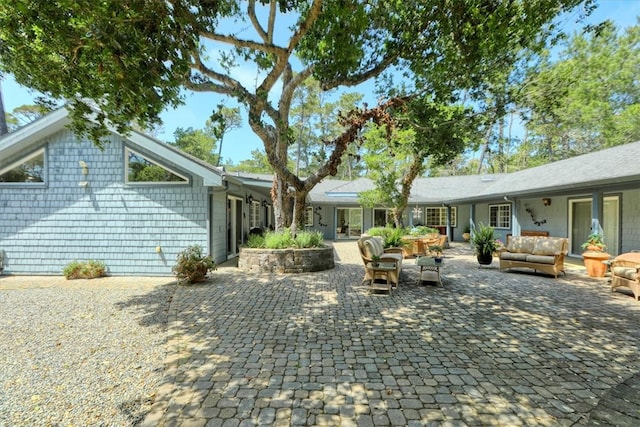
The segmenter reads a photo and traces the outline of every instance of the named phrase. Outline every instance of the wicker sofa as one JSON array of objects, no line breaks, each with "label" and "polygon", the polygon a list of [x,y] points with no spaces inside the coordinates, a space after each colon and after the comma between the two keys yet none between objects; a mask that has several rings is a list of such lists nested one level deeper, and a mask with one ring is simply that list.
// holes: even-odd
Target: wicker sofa
[{"label": "wicker sofa", "polygon": [[395,269],[390,272],[389,280],[396,286],[399,284],[402,268],[403,254],[401,248],[384,248],[383,239],[378,236],[369,236],[365,235],[360,238],[357,243],[365,268],[365,274],[362,281],[372,281],[373,279],[370,269],[366,266],[373,261],[372,256],[376,255],[380,257],[379,263],[391,263],[395,264]]},{"label": "wicker sofa", "polygon": [[611,261],[611,288],[612,292],[619,287],[625,287],[631,289],[636,300],[638,300],[640,296],[640,252],[631,252],[618,255],[618,256]]},{"label": "wicker sofa", "polygon": [[533,236],[509,236],[506,246],[499,251],[499,270],[515,268],[527,268],[553,275],[556,279],[560,272],[565,273],[564,266],[564,259],[568,252],[568,238]]}]

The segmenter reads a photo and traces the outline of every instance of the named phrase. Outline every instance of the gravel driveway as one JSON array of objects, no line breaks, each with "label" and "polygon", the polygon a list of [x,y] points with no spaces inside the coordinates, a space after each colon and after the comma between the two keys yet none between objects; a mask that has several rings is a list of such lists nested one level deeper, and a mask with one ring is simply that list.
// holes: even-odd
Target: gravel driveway
[{"label": "gravel driveway", "polygon": [[54,426],[58,425],[127,426],[137,425],[148,410],[163,374],[165,355],[167,312],[175,287],[171,278],[108,278],[68,281],[58,277],[0,277],[0,426]]}]

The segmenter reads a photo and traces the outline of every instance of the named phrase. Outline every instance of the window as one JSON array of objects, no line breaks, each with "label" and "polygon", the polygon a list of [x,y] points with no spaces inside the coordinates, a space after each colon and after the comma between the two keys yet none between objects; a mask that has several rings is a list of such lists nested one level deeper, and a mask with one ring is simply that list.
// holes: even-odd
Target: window
[{"label": "window", "polygon": [[496,228],[501,228],[506,229],[510,228],[511,216],[511,204],[502,204],[498,205],[489,205],[490,215],[490,226]]},{"label": "window", "polygon": [[45,183],[45,149],[42,148],[0,170],[0,184],[13,184],[42,185]]},{"label": "window", "polygon": [[188,178],[166,167],[159,164],[128,148],[125,148],[125,157],[126,183],[143,184],[189,184]]},{"label": "window", "polygon": [[261,226],[260,221],[260,206],[261,206],[259,201],[252,201],[249,207],[250,210],[249,215],[249,224],[250,228],[254,228],[259,227]]},{"label": "window", "polygon": [[[427,207],[425,212],[426,218],[426,225],[430,227],[443,227],[447,225],[447,207]],[[457,207],[451,207],[451,226],[455,228],[457,221]]]},{"label": "window", "polygon": [[387,209],[375,208],[373,211],[374,223],[374,227],[383,227],[389,224],[393,224],[394,222],[393,213],[391,209]]},{"label": "window", "polygon": [[308,227],[313,227],[314,223],[313,214],[313,207],[311,206],[307,206],[305,210],[305,226]]}]

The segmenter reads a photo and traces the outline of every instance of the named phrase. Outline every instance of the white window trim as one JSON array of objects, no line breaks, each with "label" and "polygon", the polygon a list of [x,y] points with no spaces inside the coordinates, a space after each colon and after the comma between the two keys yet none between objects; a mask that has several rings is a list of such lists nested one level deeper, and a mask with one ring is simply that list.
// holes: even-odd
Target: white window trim
[{"label": "white window trim", "polygon": [[[425,219],[425,225],[429,227],[447,227],[446,221],[447,211],[447,207],[437,206],[433,206],[431,207],[427,206],[424,213]],[[442,221],[444,220],[444,223],[440,224],[429,224],[428,221],[429,216],[428,213],[429,210],[439,210],[439,220]],[[451,208],[451,227],[456,227],[457,223],[457,207],[453,206]]]},{"label": "white window trim", "polygon": [[0,176],[14,169],[24,163],[40,155],[44,156],[43,157],[43,182],[0,182],[0,186],[17,186],[40,187],[45,187],[48,179],[48,169],[46,152],[45,147],[42,147],[25,156],[20,158],[6,167],[0,170]]},{"label": "white window trim", "polygon": [[255,228],[260,228],[260,211],[261,205],[259,201],[252,201],[249,205],[249,225],[250,229]]},{"label": "white window trim", "polygon": [[[130,185],[152,186],[155,185],[190,185],[190,179],[186,176],[163,164],[150,159],[149,156],[143,154],[128,147],[125,147],[124,160],[124,176],[125,184]],[[183,179],[183,181],[155,181],[149,182],[133,181],[129,181],[129,160],[130,154],[144,158],[146,161],[164,169],[177,176]]]},{"label": "white window trim", "polygon": [[[489,205],[489,225],[495,229],[510,229],[511,227],[512,218],[511,203],[503,203],[501,204],[493,204]],[[501,226],[498,224],[491,224],[491,211],[493,207],[497,208],[497,212],[496,219],[499,223],[500,219],[500,214],[501,208],[506,208],[509,214],[508,217],[508,224],[505,226]]]},{"label": "white window trim", "polygon": [[308,227],[313,227],[314,225],[314,214],[313,207],[308,205],[305,209],[305,226]]}]

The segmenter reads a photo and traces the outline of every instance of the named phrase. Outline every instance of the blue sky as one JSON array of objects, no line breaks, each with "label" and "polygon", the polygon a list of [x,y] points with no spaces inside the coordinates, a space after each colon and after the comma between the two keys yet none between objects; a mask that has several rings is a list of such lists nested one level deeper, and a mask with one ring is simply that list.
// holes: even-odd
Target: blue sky
[{"label": "blue sky", "polygon": [[[187,128],[192,127],[196,129],[203,128],[206,121],[217,104],[221,102],[230,107],[237,106],[233,100],[211,93],[186,93],[186,104],[174,110],[165,111],[161,116],[164,123],[163,132],[158,135],[161,140],[168,141],[173,140],[173,133],[177,127]],[[640,14],[640,0],[600,0],[598,7],[587,20],[591,23],[597,23],[607,19],[613,20],[621,28],[635,25]],[[222,151],[222,155],[225,160],[231,159],[236,164],[240,161],[251,157],[251,151],[262,148],[262,142],[252,132],[246,123],[246,116],[243,111],[243,127],[225,135]],[[20,105],[31,104],[37,95],[27,89],[16,84],[10,76],[6,76],[2,83],[2,93],[5,109],[8,113]],[[348,90],[371,94],[370,89],[360,88],[353,88]],[[565,21],[570,25],[574,22],[579,12],[575,13]],[[236,76],[241,82],[252,78],[247,71],[245,76]],[[373,99],[364,99],[371,104],[376,101]],[[238,70],[242,75],[246,70]],[[572,31],[573,27],[566,30]]]}]

